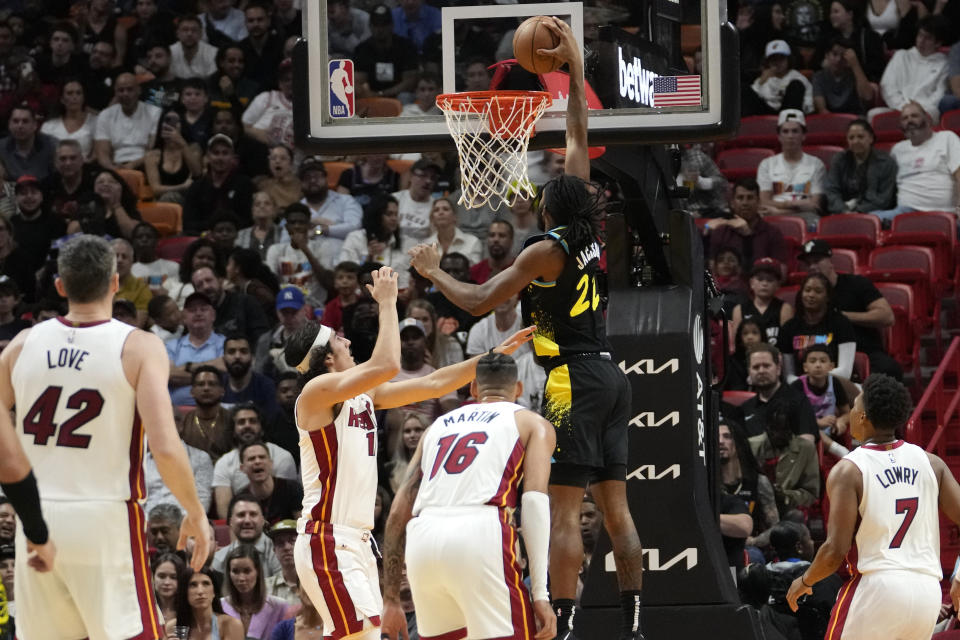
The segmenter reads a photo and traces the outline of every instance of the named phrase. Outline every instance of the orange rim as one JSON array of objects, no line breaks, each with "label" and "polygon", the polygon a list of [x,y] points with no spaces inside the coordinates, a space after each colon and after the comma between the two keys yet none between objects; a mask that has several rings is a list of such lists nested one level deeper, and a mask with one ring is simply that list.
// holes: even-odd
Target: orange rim
[{"label": "orange rim", "polygon": [[436,97],[436,105],[441,109],[450,108],[460,111],[463,105],[471,106],[488,102],[513,99],[513,104],[520,100],[534,100],[544,103],[547,108],[552,104],[552,97],[548,92],[534,91],[475,91],[471,92],[465,92],[441,94]]}]

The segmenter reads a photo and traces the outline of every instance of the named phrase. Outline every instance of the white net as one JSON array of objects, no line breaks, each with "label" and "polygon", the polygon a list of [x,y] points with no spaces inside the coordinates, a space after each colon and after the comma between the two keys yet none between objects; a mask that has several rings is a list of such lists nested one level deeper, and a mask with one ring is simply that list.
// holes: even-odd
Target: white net
[{"label": "white net", "polygon": [[550,95],[544,92],[518,92],[480,92],[439,95],[436,102],[445,115],[447,125],[456,144],[459,156],[461,177],[461,195],[458,202],[470,209],[487,205],[496,211],[503,205],[511,206],[518,197],[533,198],[536,191],[527,176],[527,147],[536,123],[552,102]]}]

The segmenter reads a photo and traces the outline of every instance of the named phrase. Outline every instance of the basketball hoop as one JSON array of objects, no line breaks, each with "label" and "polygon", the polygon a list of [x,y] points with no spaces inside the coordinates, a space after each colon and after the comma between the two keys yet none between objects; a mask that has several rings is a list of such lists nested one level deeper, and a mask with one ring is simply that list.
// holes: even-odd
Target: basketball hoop
[{"label": "basketball hoop", "polygon": [[535,191],[527,176],[527,148],[536,123],[553,101],[548,92],[517,91],[479,91],[438,95],[435,103],[444,113],[449,130],[457,146],[461,169],[461,195],[458,202],[470,209],[488,205],[496,211],[502,205],[511,206],[519,196],[534,198]]}]

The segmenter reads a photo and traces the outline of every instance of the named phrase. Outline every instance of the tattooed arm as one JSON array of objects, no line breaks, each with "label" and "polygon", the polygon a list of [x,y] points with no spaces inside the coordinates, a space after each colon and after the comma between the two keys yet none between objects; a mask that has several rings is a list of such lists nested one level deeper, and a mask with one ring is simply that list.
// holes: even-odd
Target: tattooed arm
[{"label": "tattooed arm", "polygon": [[384,609],[382,617],[381,630],[383,637],[396,638],[399,633],[404,640],[408,640],[406,617],[402,609],[399,597],[399,592],[404,570],[404,554],[407,524],[412,517],[413,508],[423,476],[421,466],[422,449],[425,438],[421,437],[416,451],[408,467],[406,476],[395,497],[386,523],[383,556],[383,595]]}]

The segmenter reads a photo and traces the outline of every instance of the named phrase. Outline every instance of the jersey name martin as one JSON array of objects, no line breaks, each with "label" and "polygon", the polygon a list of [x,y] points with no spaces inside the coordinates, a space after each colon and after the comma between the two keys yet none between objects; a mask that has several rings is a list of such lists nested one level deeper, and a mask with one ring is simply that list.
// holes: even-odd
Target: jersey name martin
[{"label": "jersey name martin", "polygon": [[576,263],[579,269],[583,270],[592,260],[600,258],[601,252],[599,244],[595,242],[588,247],[582,250],[578,255],[576,259]]},{"label": "jersey name martin", "polygon": [[898,483],[914,485],[919,474],[919,470],[908,467],[897,467],[884,469],[883,474],[875,474],[875,476],[882,487],[886,489],[893,485]]},{"label": "jersey name martin", "polygon": [[473,411],[469,413],[461,413],[457,415],[443,417],[443,426],[448,426],[457,423],[474,422],[485,423],[489,423],[496,419],[501,413],[497,411],[490,411],[483,410],[479,411]]}]

